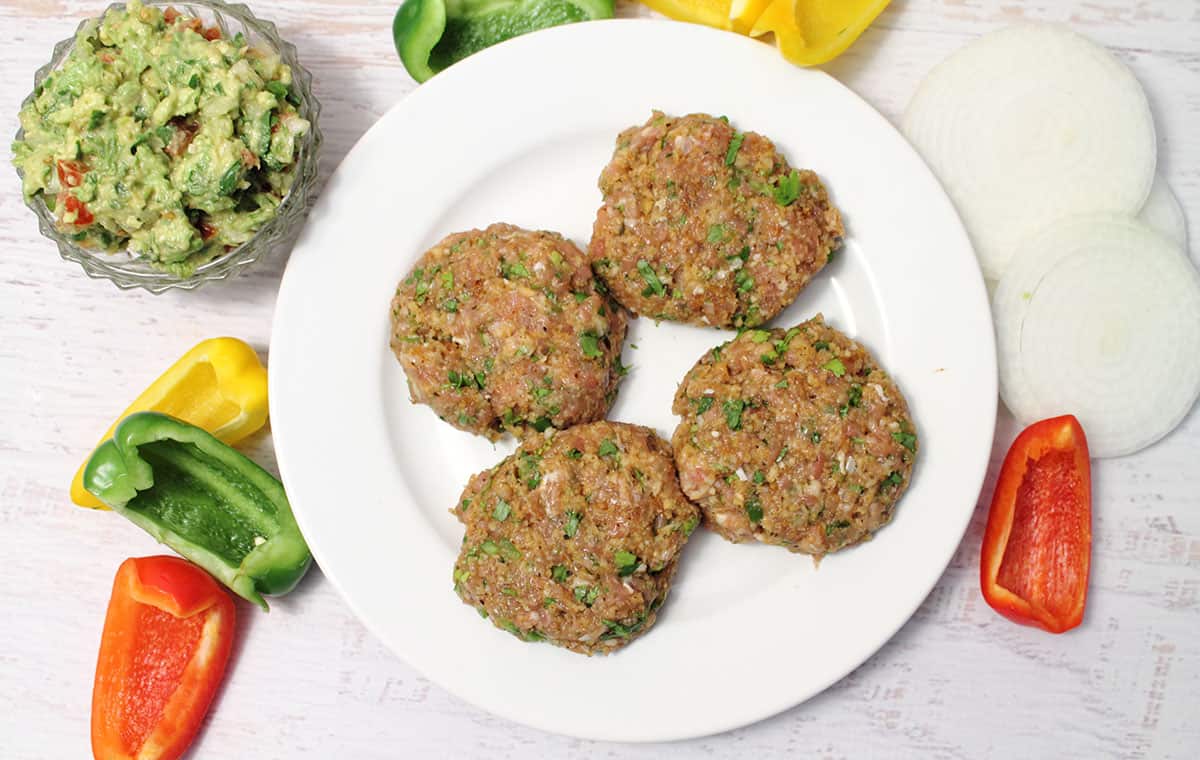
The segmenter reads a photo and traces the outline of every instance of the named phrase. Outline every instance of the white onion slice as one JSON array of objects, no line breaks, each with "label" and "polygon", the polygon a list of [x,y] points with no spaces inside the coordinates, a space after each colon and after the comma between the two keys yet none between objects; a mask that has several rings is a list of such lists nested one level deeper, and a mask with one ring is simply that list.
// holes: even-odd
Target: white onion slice
[{"label": "white onion slice", "polygon": [[1119,456],[1140,450],[1167,434],[1184,418],[1200,393],[1200,275],[1175,244],[1133,219],[1107,216],[1085,216],[1064,219],[1024,241],[997,287],[993,303],[1001,372],[1001,393],[1007,407],[1023,423],[1067,413],[1074,414],[1083,425],[1093,457]]},{"label": "white onion slice", "polygon": [[1144,92],[1128,68],[1104,48],[1062,26],[1022,25],[995,31],[961,48],[935,67],[920,85],[903,116],[903,130],[942,181],[971,235],[985,278],[999,279],[1020,240],[1064,216],[1094,213],[1135,215],[1148,195],[1154,175],[1156,148],[1153,120]]},{"label": "white onion slice", "polygon": [[1181,204],[1162,176],[1156,174],[1151,190],[1138,216],[1138,220],[1172,240],[1183,249],[1187,249],[1187,233],[1186,220]]}]

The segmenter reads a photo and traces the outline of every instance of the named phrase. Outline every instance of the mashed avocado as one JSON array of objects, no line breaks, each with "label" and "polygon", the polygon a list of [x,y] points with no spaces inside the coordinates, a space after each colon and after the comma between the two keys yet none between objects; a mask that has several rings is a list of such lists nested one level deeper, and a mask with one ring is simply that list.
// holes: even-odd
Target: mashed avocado
[{"label": "mashed avocado", "polygon": [[299,137],[310,127],[296,112],[291,71],[275,52],[250,47],[240,34],[229,40],[194,19],[131,0],[124,10],[113,10],[82,28],[66,61],[44,80],[35,97],[19,114],[24,137],[13,144],[14,162],[23,175],[23,190],[27,197],[40,194],[57,215],[60,227],[85,247],[112,251],[127,248],[155,267],[185,277],[199,265],[250,239],[276,212],[293,179]]}]

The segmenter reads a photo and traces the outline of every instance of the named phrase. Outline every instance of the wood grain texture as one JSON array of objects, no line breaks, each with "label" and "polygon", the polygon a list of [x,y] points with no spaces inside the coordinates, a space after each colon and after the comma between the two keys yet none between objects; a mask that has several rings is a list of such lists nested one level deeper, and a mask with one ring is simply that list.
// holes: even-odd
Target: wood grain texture
[{"label": "wood grain texture", "polygon": [[[991,477],[970,529],[944,576],[911,621],[872,659],[816,699],[756,725],[706,739],[656,746],[603,744],[544,734],[486,714],[441,691],[387,651],[363,629],[318,571],[264,616],[245,606],[233,670],[193,756],[199,758],[577,757],[581,758],[774,757],[1055,757],[1190,758],[1200,753],[1200,467],[1200,420],[1194,412],[1169,439],[1135,456],[1095,463],[1094,575],[1083,627],[1059,638],[1010,624],[990,611],[978,592],[978,553]],[[6,578],[0,593],[0,756],[17,759],[86,757],[92,671],[113,572],[126,556],[158,552],[152,540],[113,515],[71,507],[65,493],[74,469],[110,418],[163,368],[198,340],[218,334],[240,335],[266,353],[274,296],[284,261],[280,256],[232,282],[188,294],[125,293],[60,260],[20,201],[16,173],[4,168],[0,173],[0,545]],[[1114,49],[1146,86],[1159,128],[1161,168],[1193,221],[1200,219],[1200,142],[1192,139],[1200,116],[1200,8],[1194,0],[908,0],[896,0],[870,31],[827,69],[895,121],[922,75],[947,54],[980,33],[1021,20],[1063,21]],[[278,0],[254,3],[300,50],[324,107],[325,175],[382,112],[414,88],[391,51],[391,4],[365,0]],[[15,132],[17,108],[53,44],[103,4],[73,0],[4,0],[0,17],[8,42],[0,48],[0,126]],[[1002,412],[991,475],[1015,431]],[[251,456],[273,467],[268,432],[252,441]],[[622,4],[621,15],[646,15],[638,6]]]}]

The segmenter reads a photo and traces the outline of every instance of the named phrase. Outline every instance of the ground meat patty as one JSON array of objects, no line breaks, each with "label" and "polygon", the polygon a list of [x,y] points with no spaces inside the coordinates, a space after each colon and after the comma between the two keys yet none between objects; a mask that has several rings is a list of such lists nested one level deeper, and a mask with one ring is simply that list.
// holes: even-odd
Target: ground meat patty
[{"label": "ground meat patty", "polygon": [[673,439],[682,490],[703,509],[706,525],[731,541],[759,540],[818,557],[865,540],[891,520],[897,502],[908,486],[917,449],[915,430],[899,389],[862,346],[824,323],[820,315],[791,329],[751,330],[704,356],[687,375],[674,398],[673,411],[682,418]]},{"label": "ground meat patty", "polygon": [[525,640],[545,640],[584,654],[610,653],[650,629],[669,589],[680,551],[699,521],[699,511],[680,491],[669,445],[646,427],[603,421],[559,431],[550,438],[527,441],[499,465],[473,476],[454,511],[467,528],[454,572],[455,591],[499,627]]},{"label": "ground meat patty", "polygon": [[675,118],[655,111],[648,123],[622,131],[611,163],[602,172],[599,184],[605,200],[596,217],[589,254],[595,268],[619,302],[637,314],[716,327],[752,327],[768,321],[789,305],[840,244],[843,230],[840,214],[830,203],[825,189],[813,171],[792,169],[768,138],[751,132],[739,132],[724,119],[698,114]]},{"label": "ground meat patty", "polygon": [[397,288],[392,304],[392,348],[407,375],[412,401],[429,405],[442,419],[462,429],[496,439],[506,430],[520,436],[604,418],[615,396],[619,378],[625,371],[619,360],[626,329],[626,314],[600,290],[584,255],[574,244],[553,232],[531,231],[496,223],[486,229],[451,234],[425,253]]}]

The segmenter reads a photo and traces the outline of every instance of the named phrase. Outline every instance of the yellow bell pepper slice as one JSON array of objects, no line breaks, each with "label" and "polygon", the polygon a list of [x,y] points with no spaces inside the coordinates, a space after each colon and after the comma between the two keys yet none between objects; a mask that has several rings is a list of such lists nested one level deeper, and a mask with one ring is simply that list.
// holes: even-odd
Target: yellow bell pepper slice
[{"label": "yellow bell pepper slice", "polygon": [[[228,336],[203,341],[188,351],[131,403],[103,435],[97,445],[110,438],[118,423],[131,414],[141,411],[155,411],[171,415],[204,429],[226,443],[232,444],[249,436],[265,424],[268,414],[267,373],[253,348],[243,341]],[[90,457],[90,452],[77,471],[70,487],[70,499],[82,508],[107,509],[101,502],[84,489],[82,482],[84,467]]]},{"label": "yellow bell pepper slice", "polygon": [[758,18],[750,32],[751,36],[761,36],[774,31],[777,46],[786,59],[799,65],[810,66],[828,62],[846,50],[889,4],[890,0],[774,0]]},{"label": "yellow bell pepper slice", "polygon": [[674,19],[687,22],[701,24],[721,29],[731,29],[731,0],[642,0],[643,4],[660,13]]},{"label": "yellow bell pepper slice", "polygon": [[777,29],[790,29],[795,28],[797,33],[800,33],[795,20],[795,0],[772,0],[764,11],[756,20],[749,33],[753,37],[760,37],[773,32]]},{"label": "yellow bell pepper slice", "polygon": [[749,34],[754,27],[758,19],[771,4],[771,0],[732,0],[730,11],[730,29],[740,34]]}]

